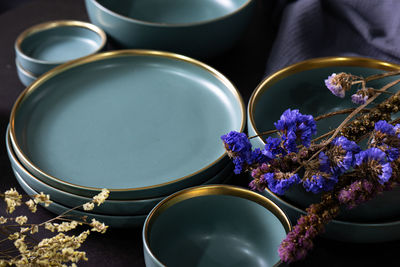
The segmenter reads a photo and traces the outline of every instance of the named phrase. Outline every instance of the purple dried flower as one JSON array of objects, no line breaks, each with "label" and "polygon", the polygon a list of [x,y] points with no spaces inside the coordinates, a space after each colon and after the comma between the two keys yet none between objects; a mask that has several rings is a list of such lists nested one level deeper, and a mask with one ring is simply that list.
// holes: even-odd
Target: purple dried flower
[{"label": "purple dried flower", "polygon": [[246,153],[251,150],[251,144],[246,134],[245,133],[241,133],[234,131],[232,131],[225,135],[222,135],[221,138],[228,150],[232,151],[237,153],[246,152]]},{"label": "purple dried flower", "polygon": [[284,156],[288,153],[286,151],[281,145],[282,140],[279,138],[275,138],[269,137],[266,139],[266,143],[264,149],[262,150],[262,154],[268,158],[272,160],[273,159],[278,155]]},{"label": "purple dried flower", "polygon": [[381,184],[388,182],[391,177],[392,173],[392,169],[389,162],[388,162],[386,154],[382,150],[378,148],[373,147],[363,151],[362,151],[355,155],[356,165],[363,171],[371,177],[376,179]]},{"label": "purple dried flower", "polygon": [[316,134],[316,124],[312,115],[303,115],[296,108],[295,110],[287,109],[281,116],[279,120],[274,124],[277,130],[283,134],[284,145],[286,149],[290,152],[297,152],[297,148],[293,148],[297,140],[300,140],[304,146],[308,147],[310,144],[312,135]]},{"label": "purple dried flower", "polygon": [[338,181],[338,178],[334,174],[322,172],[318,172],[315,174],[311,176],[313,177],[309,178],[308,178],[303,181],[303,185],[306,190],[307,191],[316,194],[320,193],[324,191],[328,191],[332,190],[335,185]]},{"label": "purple dried flower", "polygon": [[338,75],[335,73],[331,73],[333,74],[329,76],[328,79],[325,79],[325,84],[328,89],[336,96],[341,97],[339,98],[344,98],[345,94],[345,90],[339,82],[338,84],[338,81],[336,77]]},{"label": "purple dried flower", "polygon": [[355,160],[354,155],[361,150],[359,146],[353,141],[348,140],[345,136],[341,136],[334,139],[330,144],[334,146],[331,150],[331,156],[330,158],[332,162],[332,170],[336,175],[340,175],[349,169],[354,166]]},{"label": "purple dried flower", "polygon": [[368,100],[369,99],[368,95],[363,95],[358,93],[351,95],[352,102],[356,104],[361,105],[365,104]]},{"label": "purple dried flower", "polygon": [[300,217],[293,229],[286,237],[282,242],[278,249],[278,253],[280,257],[283,262],[290,263],[301,260],[305,258],[309,250],[313,249],[313,243],[312,241],[319,232],[320,225],[321,221],[316,214],[312,214]]},{"label": "purple dried flower", "polygon": [[389,135],[395,135],[396,133],[395,127],[384,120],[381,120],[375,123],[375,125],[374,130],[378,132],[378,131],[384,134]]},{"label": "purple dried flower", "polygon": [[300,179],[298,175],[299,174],[277,172],[279,173],[268,173],[264,174],[262,178],[265,182],[270,190],[275,193],[279,195],[283,195],[287,189],[289,189],[292,185],[300,182]]},{"label": "purple dried flower", "polygon": [[350,209],[355,207],[371,199],[377,195],[377,194],[383,190],[383,186],[375,186],[372,182],[365,180],[357,180],[350,185],[340,190],[338,195],[338,199],[340,203],[346,205]]}]

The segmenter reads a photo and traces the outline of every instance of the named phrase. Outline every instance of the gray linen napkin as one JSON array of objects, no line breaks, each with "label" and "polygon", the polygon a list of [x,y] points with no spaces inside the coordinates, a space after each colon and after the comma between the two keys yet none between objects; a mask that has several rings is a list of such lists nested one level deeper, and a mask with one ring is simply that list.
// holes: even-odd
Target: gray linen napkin
[{"label": "gray linen napkin", "polygon": [[279,29],[268,60],[266,70],[266,75],[296,62],[311,58],[329,56],[361,56],[374,58],[400,64],[400,0],[298,0],[296,1],[281,1],[280,20]]}]

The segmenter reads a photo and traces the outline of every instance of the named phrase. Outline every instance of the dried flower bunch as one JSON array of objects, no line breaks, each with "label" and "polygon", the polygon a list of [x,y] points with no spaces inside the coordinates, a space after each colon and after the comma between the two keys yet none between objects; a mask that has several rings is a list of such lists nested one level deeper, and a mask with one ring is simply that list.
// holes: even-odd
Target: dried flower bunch
[{"label": "dried flower bunch", "polygon": [[[283,262],[292,262],[306,258],[307,253],[313,246],[313,239],[324,230],[324,226],[338,215],[341,207],[352,208],[371,199],[384,190],[389,190],[400,181],[400,125],[397,120],[392,120],[390,116],[400,110],[400,91],[391,94],[387,90],[400,82],[400,79],[391,82],[377,90],[366,86],[369,81],[400,74],[400,70],[375,75],[365,78],[345,73],[333,74],[325,80],[326,87],[335,95],[344,98],[347,91],[357,89],[351,98],[359,107],[323,115],[314,119],[312,115],[303,115],[297,110],[287,109],[275,124],[276,129],[263,134],[276,133],[278,137],[267,137],[264,149],[253,149],[248,137],[244,133],[232,132],[222,136],[225,147],[235,166],[235,173],[250,172],[253,179],[249,186],[254,190],[262,191],[267,187],[274,193],[281,195],[292,185],[300,184],[309,192],[322,194],[320,203],[313,204],[306,209],[307,215],[300,217],[293,229],[279,247],[278,252]],[[337,129],[324,134],[312,140],[317,131],[315,121],[338,114],[349,114]],[[366,107],[384,92],[389,97],[371,108]],[[363,140],[368,140],[366,149],[362,149],[358,144]]]},{"label": "dried flower bunch", "polygon": [[[87,217],[78,218],[70,214],[71,211],[81,207],[85,210],[90,210],[94,208],[95,204],[99,205],[103,203],[110,193],[107,189],[103,189],[99,194],[93,197],[92,201],[71,209],[47,221],[37,224],[28,223],[28,216],[8,217],[0,216],[0,229],[1,233],[4,237],[0,242],[0,266],[7,266],[11,265],[20,266],[68,266],[65,264],[72,264],[69,266],[76,266],[76,263],[82,260],[88,260],[84,251],[78,251],[82,244],[86,239],[92,230],[104,234],[109,227],[93,218],[89,223]],[[36,212],[38,204],[47,206],[51,204],[50,196],[42,193],[32,196],[32,199],[23,202],[23,196],[14,189],[10,189],[1,195],[6,203],[6,212],[9,214],[13,213],[16,209],[24,204],[32,213]],[[74,229],[81,225],[88,225],[92,229],[83,231],[77,236],[64,234],[64,233]],[[34,235],[40,231],[48,231],[52,236],[38,241]],[[55,236],[52,232],[56,232]]]}]

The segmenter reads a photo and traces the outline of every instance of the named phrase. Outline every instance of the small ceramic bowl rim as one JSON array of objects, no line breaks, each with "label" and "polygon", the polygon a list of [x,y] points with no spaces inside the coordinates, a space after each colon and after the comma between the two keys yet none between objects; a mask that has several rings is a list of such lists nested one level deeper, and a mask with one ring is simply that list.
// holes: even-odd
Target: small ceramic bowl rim
[{"label": "small ceramic bowl rim", "polygon": [[248,105],[248,123],[254,130],[259,139],[265,144],[264,139],[259,137],[262,133],[256,127],[254,115],[255,108],[259,99],[259,96],[277,82],[291,75],[301,72],[319,68],[330,67],[350,66],[359,67],[365,67],[374,68],[387,71],[400,69],[400,65],[376,59],[359,57],[321,57],[302,61],[281,69],[265,78],[255,89],[250,97]]},{"label": "small ceramic bowl rim", "polygon": [[[120,50],[104,52],[95,54],[67,62],[50,70],[41,76],[25,89],[19,96],[15,102],[11,110],[9,123],[10,127],[10,139],[15,153],[22,164],[30,167],[41,175],[58,183],[83,190],[92,190],[100,192],[103,188],[84,186],[68,182],[46,173],[35,165],[22,150],[17,141],[15,127],[15,117],[20,105],[24,102],[24,99],[34,92],[39,86],[49,79],[59,74],[72,68],[98,60],[102,60],[116,57],[129,56],[149,56],[162,57],[182,61],[196,66],[203,69],[208,72],[220,81],[232,92],[239,104],[242,115],[239,122],[241,122],[239,131],[243,133],[246,123],[246,115],[244,103],[241,95],[234,84],[226,77],[221,73],[212,67],[198,60],[182,55],[170,52],[141,49],[128,49],[126,50]],[[143,187],[127,188],[122,189],[118,188],[109,189],[110,192],[135,191],[160,187],[181,181],[189,178],[206,170],[224,159],[227,155],[226,151],[215,160],[203,168],[185,176],[176,178],[171,178],[171,180],[160,184]]]},{"label": "small ceramic bowl rim", "polygon": [[87,29],[97,34],[101,38],[101,42],[97,49],[86,56],[97,53],[103,49],[106,43],[107,39],[105,32],[99,27],[93,24],[86,22],[74,20],[56,20],[54,21],[50,21],[38,24],[31,27],[23,31],[17,38],[14,45],[15,49],[19,54],[23,58],[29,61],[39,64],[49,65],[60,64],[68,62],[64,60],[60,61],[49,61],[37,59],[30,56],[26,54],[23,50],[21,46],[24,40],[28,37],[32,35],[46,30],[53,29],[59,27],[77,27]]},{"label": "small ceramic bowl rim", "polygon": [[[145,220],[142,233],[143,242],[145,249],[160,266],[165,266],[153,253],[150,247],[149,240],[149,235],[153,223],[161,214],[169,208],[178,203],[192,198],[204,196],[217,195],[225,195],[237,197],[255,202],[274,214],[279,219],[287,234],[293,229],[290,221],[284,211],[280,208],[272,201],[258,193],[237,186],[227,185],[207,185],[205,186],[198,186],[185,189],[177,192],[164,199],[154,207]],[[280,260],[272,266],[279,266],[282,262]]]},{"label": "small ceramic bowl rim", "polygon": [[16,58],[15,63],[18,71],[19,71],[24,75],[34,80],[36,80],[38,77],[34,75],[34,74],[27,70],[23,68],[17,59]]},{"label": "small ceramic bowl rim", "polygon": [[[394,221],[385,221],[381,223],[379,222],[372,223],[364,222],[355,222],[347,221],[335,220],[331,220],[330,222],[335,224],[342,225],[348,225],[355,226],[355,225],[363,227],[383,227],[395,225],[400,225],[400,220]],[[297,207],[283,199],[279,196],[274,193],[267,188],[264,190],[268,192],[268,194],[272,195],[287,206],[288,207],[303,215],[307,214],[307,212],[301,208]]]},{"label": "small ceramic bowl rim", "polygon": [[128,22],[132,22],[144,25],[162,27],[186,27],[197,26],[215,22],[223,20],[238,13],[243,10],[253,2],[255,0],[248,0],[239,8],[229,13],[222,16],[211,19],[205,20],[189,23],[163,23],[153,22],[136,19],[123,15],[122,15],[103,6],[96,0],[88,0],[86,1],[91,1],[95,5],[101,10],[106,13],[113,16]]}]

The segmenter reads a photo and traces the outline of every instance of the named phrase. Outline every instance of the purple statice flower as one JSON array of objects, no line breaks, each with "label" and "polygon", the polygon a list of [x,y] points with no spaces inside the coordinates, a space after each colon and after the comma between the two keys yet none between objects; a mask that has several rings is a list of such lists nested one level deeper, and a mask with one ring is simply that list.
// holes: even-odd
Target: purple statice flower
[{"label": "purple statice flower", "polygon": [[339,98],[344,98],[345,94],[345,89],[341,86],[343,85],[339,84],[335,78],[337,75],[336,73],[332,73],[326,80],[325,78],[325,84],[328,89],[336,96],[341,97]]},{"label": "purple statice flower", "polygon": [[378,148],[373,147],[366,150],[362,151],[355,155],[356,164],[361,170],[368,169],[368,173],[374,178],[377,178],[377,181],[381,184],[388,182],[392,175],[392,169],[388,160],[385,152]]},{"label": "purple statice flower", "polygon": [[359,105],[363,105],[364,104],[368,101],[369,97],[368,95],[363,95],[358,93],[351,95],[352,102]]},{"label": "purple statice flower", "polygon": [[317,172],[317,173],[311,176],[311,178],[308,178],[303,181],[303,186],[306,190],[307,192],[311,192],[315,194],[316,194],[320,193],[324,191],[328,191],[332,190],[335,185],[338,181],[338,177],[330,173],[321,172]]},{"label": "purple statice flower", "polygon": [[396,160],[400,157],[400,153],[399,149],[395,148],[389,148],[385,149],[385,152],[387,156],[388,161],[391,162],[395,161]]},{"label": "purple statice flower", "polygon": [[262,150],[262,154],[268,158],[272,160],[273,159],[277,156],[279,155],[284,156],[287,154],[286,150],[281,146],[281,142],[282,142],[281,138],[275,138],[269,137],[266,139],[266,143],[264,149]]},{"label": "purple statice flower", "polygon": [[336,175],[340,175],[352,167],[353,167],[356,158],[353,156],[361,150],[359,146],[353,141],[348,140],[345,136],[341,136],[334,139],[331,143],[333,147],[331,150],[332,172],[336,174]]},{"label": "purple statice flower", "polygon": [[399,139],[400,137],[400,124],[397,124],[394,126],[395,134]]},{"label": "purple statice flower", "polygon": [[231,131],[231,132],[225,135],[221,136],[222,141],[223,141],[229,157],[231,157],[235,167],[234,171],[237,175],[242,172],[246,165],[248,163],[252,160],[254,156],[252,152],[252,146],[245,133],[240,133],[235,131]]},{"label": "purple statice flower", "polygon": [[398,129],[394,126],[387,122],[382,120],[375,123],[374,132],[373,131],[374,137],[371,142],[371,146],[378,148],[385,152],[389,161],[393,161],[399,158],[400,152],[399,153],[400,143],[400,139],[397,133]]},{"label": "purple statice flower", "polygon": [[298,152],[296,140],[297,138],[296,134],[292,131],[288,131],[287,134],[283,134],[281,138],[282,138],[284,148],[285,148],[288,153],[292,153],[293,152],[297,153]]},{"label": "purple statice flower", "polygon": [[338,199],[341,204],[346,205],[350,209],[351,209],[373,198],[380,192],[383,190],[383,186],[375,186],[371,181],[365,180],[358,180],[354,182],[350,185],[340,190],[338,194]]},{"label": "purple statice flower", "polygon": [[297,223],[282,242],[278,249],[278,253],[280,257],[283,262],[290,263],[304,259],[309,251],[313,248],[313,240],[319,233],[320,226],[321,222],[320,218],[314,214],[309,215],[300,217]]},{"label": "purple statice flower", "polygon": [[264,174],[262,178],[265,183],[266,183],[268,188],[274,193],[278,194],[279,195],[283,195],[287,189],[288,189],[294,184],[300,183],[300,179],[298,175],[299,174],[277,172],[279,173],[277,173],[270,172],[265,174]]},{"label": "purple statice flower", "polygon": [[319,170],[320,170],[326,173],[330,173],[332,169],[331,167],[331,163],[328,156],[327,156],[322,150],[318,156],[319,158]]},{"label": "purple statice flower", "polygon": [[377,133],[378,131],[384,134],[389,135],[395,135],[396,133],[395,127],[384,120],[379,120],[381,121],[376,122],[374,128],[374,129]]},{"label": "purple statice flower", "polygon": [[295,110],[287,109],[283,113],[278,121],[274,124],[277,130],[281,132],[284,143],[285,148],[290,152],[297,152],[297,148],[293,147],[296,145],[296,141],[300,140],[303,145],[307,147],[310,145],[312,135],[316,134],[316,124],[312,115],[303,115],[296,108]]},{"label": "purple statice flower", "polygon": [[251,150],[251,144],[246,134],[234,131],[232,131],[225,135],[222,135],[221,138],[228,150],[233,151],[231,152],[241,153],[245,152],[246,153]]}]

